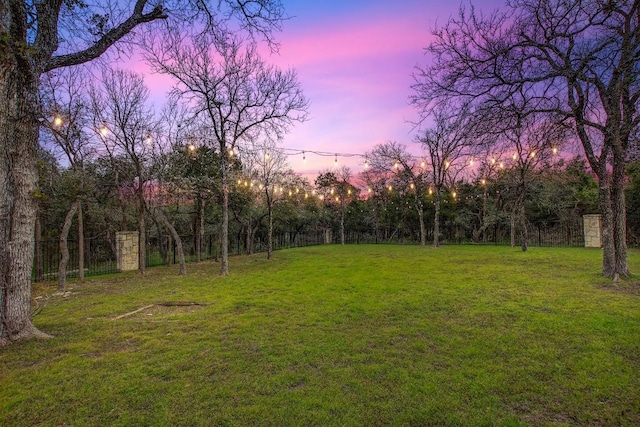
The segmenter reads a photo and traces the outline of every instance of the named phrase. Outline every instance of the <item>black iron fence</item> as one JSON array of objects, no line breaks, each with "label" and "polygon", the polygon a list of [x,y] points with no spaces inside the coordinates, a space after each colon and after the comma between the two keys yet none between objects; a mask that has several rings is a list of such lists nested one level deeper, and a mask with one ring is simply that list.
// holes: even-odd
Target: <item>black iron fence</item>
[{"label": "black iron fence", "polygon": [[[548,223],[530,224],[528,228],[528,246],[585,246],[581,220],[571,223]],[[88,276],[113,273],[117,273],[116,246],[115,239],[84,239],[84,275]],[[415,230],[397,230],[345,231],[345,244],[419,244],[419,237]],[[510,228],[502,226],[488,229],[473,238],[457,227],[446,227],[441,240],[442,244],[476,244],[509,245],[511,241]],[[294,232],[279,233],[273,237],[273,250],[325,244],[337,244],[341,242],[340,234],[336,229],[302,233]],[[55,240],[37,241],[33,273],[34,281],[57,279],[60,258],[59,241]],[[147,240],[146,257],[146,266],[152,266],[178,263],[175,242],[170,236],[149,236]],[[181,238],[186,261],[190,261],[218,259],[220,243],[216,235],[206,235],[200,245],[200,254],[196,249],[197,245],[193,236],[185,236]],[[229,254],[234,255],[267,252],[267,240],[257,235],[249,244],[244,234],[237,234],[229,239]],[[78,241],[68,240],[70,257],[67,267],[67,277],[78,277],[79,272]],[[432,240],[432,234],[427,234],[428,243]],[[520,245],[519,236],[515,244]]]}]

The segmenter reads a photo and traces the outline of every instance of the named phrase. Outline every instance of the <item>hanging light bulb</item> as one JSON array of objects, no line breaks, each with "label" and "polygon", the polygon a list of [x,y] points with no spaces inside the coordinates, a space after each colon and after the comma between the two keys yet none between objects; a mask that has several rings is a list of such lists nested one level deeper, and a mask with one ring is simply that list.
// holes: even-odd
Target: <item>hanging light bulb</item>
[{"label": "hanging light bulb", "polygon": [[62,119],[59,115],[56,115],[53,120],[53,125],[57,127],[61,126],[63,124],[63,120]]},{"label": "hanging light bulb", "polygon": [[474,164],[474,159],[470,159],[469,164],[471,166],[475,165]]},{"label": "hanging light bulb", "polygon": [[394,164],[394,168],[397,170],[399,167],[399,163],[396,161]]},{"label": "hanging light bulb", "polygon": [[426,165],[426,163],[423,159],[421,162],[421,168],[422,168],[424,169]]},{"label": "hanging light bulb", "polygon": [[553,147],[552,151],[555,156],[558,152],[558,148],[557,147]]},{"label": "hanging light bulb", "polygon": [[369,166],[368,158],[366,157],[365,156],[364,167],[366,170]]}]

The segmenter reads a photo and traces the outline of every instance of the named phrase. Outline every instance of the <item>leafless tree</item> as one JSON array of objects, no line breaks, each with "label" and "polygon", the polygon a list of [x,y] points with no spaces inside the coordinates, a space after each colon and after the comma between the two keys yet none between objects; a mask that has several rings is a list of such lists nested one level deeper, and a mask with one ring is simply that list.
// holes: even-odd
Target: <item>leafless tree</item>
[{"label": "leafless tree", "polygon": [[210,133],[207,142],[214,145],[222,155],[221,170],[222,204],[221,239],[221,275],[228,275],[228,245],[230,161],[235,149],[241,144],[262,139],[279,140],[296,121],[306,120],[308,102],[302,93],[295,71],[291,70],[283,71],[266,63],[259,55],[255,44],[249,43],[230,33],[221,32],[213,36],[206,34],[196,34],[188,37],[174,30],[169,30],[164,38],[155,38],[148,40],[147,59],[155,71],[172,76],[176,83],[171,94],[191,107],[195,117],[205,120]]},{"label": "leafless tree", "polygon": [[284,197],[284,190],[285,180],[288,170],[287,156],[272,143],[267,142],[261,145],[255,146],[251,151],[251,158],[248,163],[252,166],[250,172],[250,176],[255,179],[259,190],[263,194],[267,210],[268,226],[267,259],[271,259],[273,251],[273,208],[278,199]]},{"label": "leafless tree", "polygon": [[421,159],[413,155],[408,151],[407,147],[394,141],[376,145],[373,150],[366,154],[368,165],[375,176],[379,176],[384,174],[390,177],[397,177],[396,181],[403,184],[403,188],[396,189],[404,192],[412,197],[414,206],[418,214],[420,230],[420,242],[422,246],[426,245],[426,229],[424,219],[424,197],[428,189],[428,175],[426,165]]},{"label": "leafless tree", "polygon": [[142,76],[129,71],[105,69],[102,76],[102,88],[92,90],[92,106],[96,123],[102,123],[101,131],[105,148],[112,159],[118,156],[125,156],[133,167],[134,176],[128,177],[134,186],[133,190],[135,195],[139,238],[139,272],[144,274],[146,267],[146,214],[148,208],[146,198],[151,191],[149,187],[151,185],[149,169],[153,155],[153,139],[157,129],[156,121],[153,112],[147,104],[149,93]]},{"label": "leafless tree", "polygon": [[446,188],[451,188],[459,175],[466,166],[475,141],[472,132],[472,120],[467,108],[462,108],[455,113],[451,107],[446,107],[433,110],[433,126],[423,131],[417,140],[422,146],[426,153],[427,163],[426,167],[430,169],[430,176],[433,184],[434,206],[434,224],[433,247],[439,247],[441,198]]},{"label": "leafless tree", "polygon": [[571,125],[599,182],[599,195],[603,229],[603,275],[615,279],[629,274],[627,262],[625,199],[624,194],[625,164],[630,146],[640,118],[637,107],[640,96],[637,53],[640,46],[640,0],[622,2],[581,0],[569,2],[558,0],[511,0],[507,11],[483,15],[462,7],[459,14],[434,32],[434,40],[428,49],[433,59],[432,65],[416,69],[413,102],[426,112],[435,105],[451,98],[474,103],[477,107],[492,110],[513,102],[514,97],[522,97],[530,106],[529,111],[548,112],[559,115],[565,123]]},{"label": "leafless tree", "polygon": [[87,125],[91,122],[89,116],[90,104],[88,97],[87,88],[89,84],[87,76],[79,67],[55,70],[43,76],[41,93],[43,108],[54,120],[48,128],[55,144],[54,150],[61,150],[68,166],[68,170],[73,176],[73,180],[76,185],[71,186],[75,194],[59,236],[61,256],[58,270],[58,291],[64,291],[66,283],[66,271],[69,255],[67,240],[73,217],[77,215],[78,237],[78,278],[81,282],[84,278],[84,231],[83,200],[86,196],[84,162],[91,156],[94,151],[90,137],[87,131]]},{"label": "leafless tree", "polygon": [[27,1],[0,0],[0,271],[0,346],[19,339],[48,336],[33,327],[30,310],[31,296],[31,271],[34,253],[34,234],[36,219],[37,156],[39,128],[44,119],[38,99],[39,82],[42,75],[49,71],[88,62],[100,57],[112,47],[116,48],[131,40],[128,36],[141,25],[170,17],[163,5],[174,11],[172,19],[188,18],[188,24],[204,22],[203,31],[214,30],[228,22],[235,22],[240,30],[247,30],[272,41],[272,32],[285,17],[280,0],[259,0],[239,1],[235,0],[207,1],[173,0],[163,3],[140,0],[133,2],[94,2],[90,4],[61,0]]}]

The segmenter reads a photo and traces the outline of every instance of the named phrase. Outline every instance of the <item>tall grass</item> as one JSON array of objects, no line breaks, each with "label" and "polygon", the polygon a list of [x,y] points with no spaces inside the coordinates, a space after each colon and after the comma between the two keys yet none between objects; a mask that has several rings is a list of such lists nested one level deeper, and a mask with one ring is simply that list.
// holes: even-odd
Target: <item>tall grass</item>
[{"label": "tall grass", "polygon": [[[437,249],[408,246],[321,246],[279,251],[271,262],[262,255],[232,258],[231,276],[220,279],[216,263],[191,264],[188,277],[179,277],[174,267],[154,267],[143,277],[133,274],[93,278],[82,285],[72,284],[71,295],[52,297],[53,285],[37,289],[37,327],[56,336],[52,340],[23,342],[0,350],[0,426],[100,426],[321,425],[445,425],[640,425],[640,280],[638,276],[614,286],[599,276],[601,252],[587,249],[532,248],[525,253],[506,247],[449,246]],[[156,305],[116,320],[118,316],[155,303],[195,302],[203,305],[174,306]],[[640,271],[640,252],[632,251],[629,258],[632,271]]]}]

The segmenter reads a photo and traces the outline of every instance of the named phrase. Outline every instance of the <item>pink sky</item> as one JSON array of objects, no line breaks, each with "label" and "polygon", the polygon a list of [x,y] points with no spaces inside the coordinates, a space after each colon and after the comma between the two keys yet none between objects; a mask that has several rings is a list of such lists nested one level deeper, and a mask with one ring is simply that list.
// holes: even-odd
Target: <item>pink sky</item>
[{"label": "pink sky", "polygon": [[[279,54],[270,56],[269,60],[283,68],[296,68],[302,88],[310,102],[310,121],[295,126],[282,142],[284,148],[312,151],[364,154],[378,144],[393,140],[406,145],[417,155],[421,150],[413,141],[416,133],[409,121],[416,118],[416,112],[408,103],[413,68],[428,61],[423,51],[430,41],[430,31],[438,24],[442,24],[458,11],[459,3],[433,0],[338,0],[314,1],[284,0],[286,13],[294,18],[285,23],[283,32],[276,35],[281,45]],[[301,156],[290,156],[289,163],[297,171],[309,176],[315,176],[319,171],[334,166],[334,157],[320,157],[307,152],[304,164]],[[355,174],[362,170],[362,158],[338,158],[339,163],[349,165]],[[484,0],[473,4],[486,13],[504,3],[500,0]],[[168,81],[149,76],[147,83],[153,91],[166,90]]]}]

